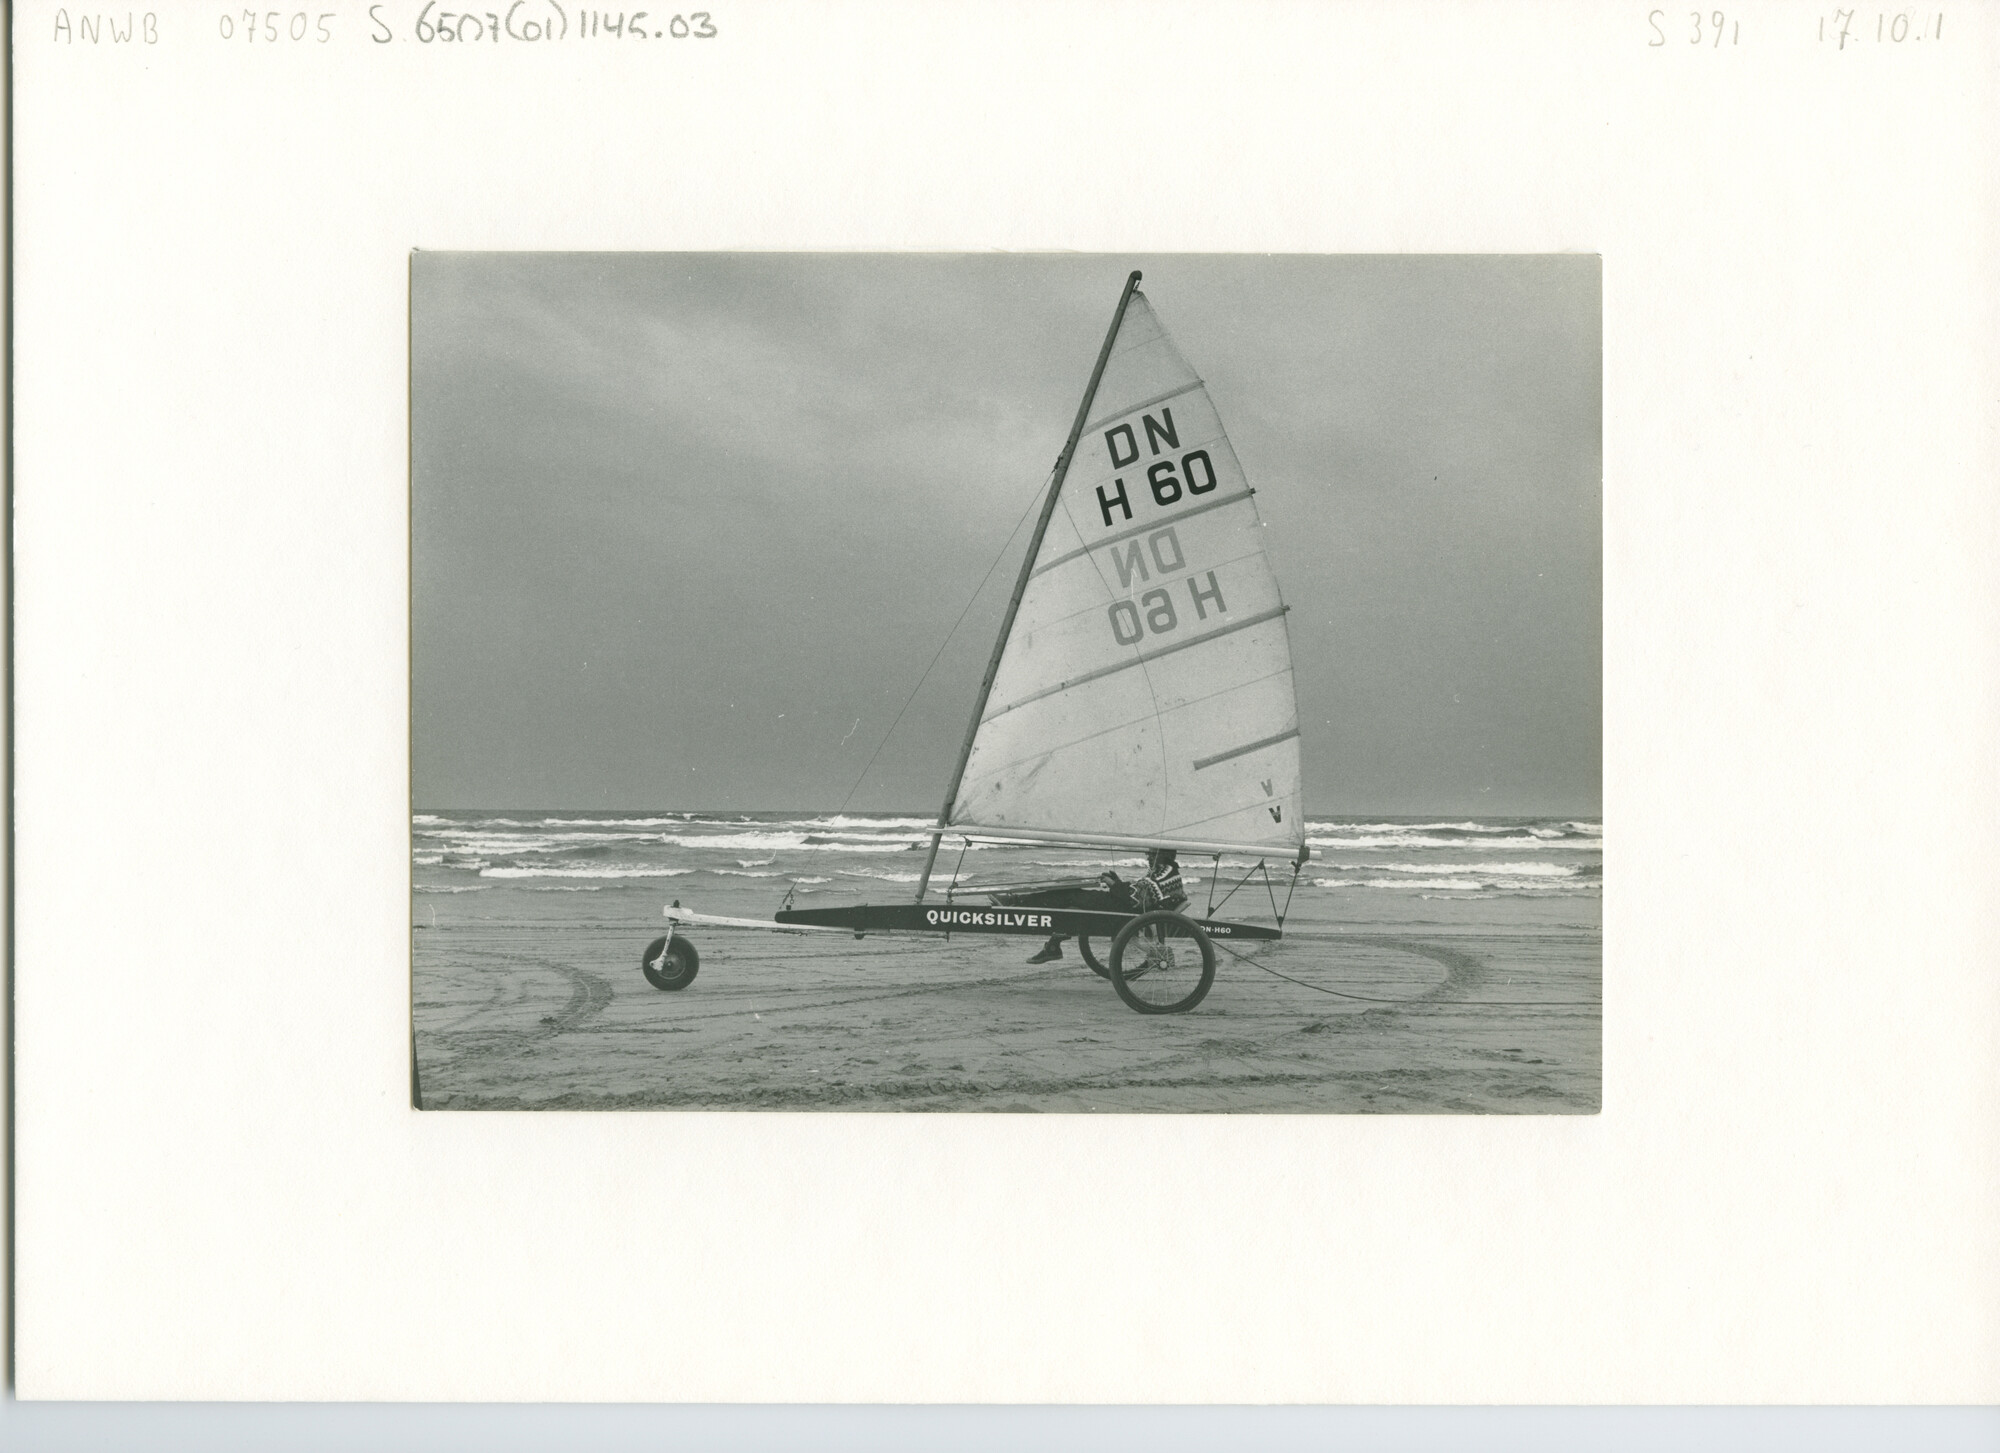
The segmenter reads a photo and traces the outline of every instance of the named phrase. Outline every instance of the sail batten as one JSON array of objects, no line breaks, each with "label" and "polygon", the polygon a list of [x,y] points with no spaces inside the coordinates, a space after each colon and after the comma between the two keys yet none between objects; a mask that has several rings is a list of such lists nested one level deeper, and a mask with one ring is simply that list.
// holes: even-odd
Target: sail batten
[{"label": "sail batten", "polygon": [[1252,491],[1203,381],[1183,359],[1143,293],[1131,285],[1078,416],[1095,420],[1077,427],[1022,574],[943,823],[953,830],[1109,843],[1204,844],[1251,852],[1304,851],[1298,718],[1285,613]]},{"label": "sail batten", "polygon": [[[1099,728],[1096,735],[1111,735],[1137,726],[1152,718],[1149,712],[1129,719],[1110,721]],[[995,764],[995,770],[1005,767],[1015,767],[1047,755],[1045,751],[1036,750],[1032,752],[1026,757],[1004,764]],[[1211,765],[1214,761],[1266,744],[1259,742],[1237,751],[1219,754],[1214,758],[1208,759]],[[1198,697],[1182,703],[1182,706],[1194,705],[1209,698],[1205,697]],[[1274,674],[1271,679],[1289,675],[1289,667],[1285,670]],[[1212,695],[1221,696],[1228,692],[1217,692]],[[1203,764],[1199,761],[1194,765],[1198,768]],[[1237,689],[1232,686],[1229,690]]]},{"label": "sail batten", "polygon": [[1115,413],[1103,415],[1085,426],[1086,433],[1102,429],[1149,408],[1165,403],[1204,385],[1204,381],[1198,378],[1171,388],[1147,400],[1123,406]]},{"label": "sail batten", "polygon": [[1003,706],[986,716],[983,722],[990,722],[1007,713],[1028,705],[1047,696],[1084,685],[1120,671],[1145,665],[1175,653],[1207,644],[1219,637],[1256,626],[1283,615],[1290,607],[1281,605],[1268,612],[1224,626],[1201,636],[1180,641],[1149,653],[1141,653],[1074,678],[1066,679],[1026,697]]},{"label": "sail batten", "polygon": [[[1069,562],[1089,555],[1096,550],[1146,533],[1157,527],[1151,524],[1141,524],[1109,535],[1091,544],[1080,546],[1035,567],[1032,576],[1038,576]],[[1213,501],[1206,501],[1183,512],[1183,518],[1251,499],[1255,493],[1254,489],[1247,489]]]},{"label": "sail batten", "polygon": [[1227,761],[1297,738],[1301,734],[1294,728],[1208,757],[1197,759],[1192,763],[1192,770],[1200,771]]}]

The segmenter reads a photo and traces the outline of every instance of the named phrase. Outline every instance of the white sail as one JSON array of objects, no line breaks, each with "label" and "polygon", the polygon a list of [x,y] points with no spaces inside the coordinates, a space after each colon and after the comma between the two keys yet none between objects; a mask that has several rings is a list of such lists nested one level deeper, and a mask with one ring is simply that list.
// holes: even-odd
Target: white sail
[{"label": "white sail", "polygon": [[948,817],[951,827],[1066,840],[1218,846],[1294,854],[1304,845],[1298,719],[1284,606],[1264,546],[1263,526],[1250,489],[1203,383],[1180,355],[1141,292],[1132,292],[995,672]]}]

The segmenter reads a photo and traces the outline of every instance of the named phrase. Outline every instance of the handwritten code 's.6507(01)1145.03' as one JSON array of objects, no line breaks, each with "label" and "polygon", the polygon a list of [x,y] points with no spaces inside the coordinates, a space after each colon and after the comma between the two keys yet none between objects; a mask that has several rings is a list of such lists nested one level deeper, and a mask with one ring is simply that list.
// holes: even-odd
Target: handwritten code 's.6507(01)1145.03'
[{"label": "handwritten code 's.6507(01)1145.03'", "polygon": [[[719,33],[711,12],[699,11],[680,13],[571,9],[554,0],[513,0],[502,10],[452,10],[430,0],[417,15],[411,33],[423,44],[519,41],[683,40],[715,38]],[[379,27],[375,38],[384,44],[394,36],[393,28],[379,16],[380,6],[370,6],[370,15]]]}]

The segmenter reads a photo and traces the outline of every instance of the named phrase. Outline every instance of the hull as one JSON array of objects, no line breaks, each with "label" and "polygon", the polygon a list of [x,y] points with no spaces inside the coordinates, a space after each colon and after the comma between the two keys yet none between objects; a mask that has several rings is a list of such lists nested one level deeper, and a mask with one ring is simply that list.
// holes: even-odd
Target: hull
[{"label": "hull", "polygon": [[[835,928],[860,934],[872,932],[907,932],[974,933],[1047,937],[1055,934],[1109,939],[1137,915],[1074,909],[913,903],[785,910],[774,915],[780,926]],[[1275,940],[1282,936],[1280,929],[1259,925],[1189,917],[1214,939]]]},{"label": "hull", "polygon": [[783,931],[796,933],[827,932],[840,932],[838,928],[797,925],[783,929],[768,920],[705,914],[680,908],[677,902],[664,911],[665,917],[677,928],[689,926],[751,929],[765,931]]}]

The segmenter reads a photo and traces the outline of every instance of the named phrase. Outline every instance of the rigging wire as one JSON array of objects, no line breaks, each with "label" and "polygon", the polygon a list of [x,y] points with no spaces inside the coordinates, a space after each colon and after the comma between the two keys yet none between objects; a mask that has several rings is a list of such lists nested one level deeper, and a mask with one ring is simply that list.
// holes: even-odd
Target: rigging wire
[{"label": "rigging wire", "polygon": [[962,845],[958,860],[954,867],[949,881],[946,887],[946,902],[951,903],[962,878],[964,859],[971,846],[971,841],[968,837],[962,839]]},{"label": "rigging wire", "polygon": [[852,798],[928,677],[1000,562],[1004,558],[1054,473],[1053,465],[1050,473],[1035,490],[1023,512],[967,601],[959,616],[942,641],[887,730],[877,744],[841,803],[840,811],[845,811]]}]

